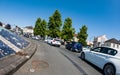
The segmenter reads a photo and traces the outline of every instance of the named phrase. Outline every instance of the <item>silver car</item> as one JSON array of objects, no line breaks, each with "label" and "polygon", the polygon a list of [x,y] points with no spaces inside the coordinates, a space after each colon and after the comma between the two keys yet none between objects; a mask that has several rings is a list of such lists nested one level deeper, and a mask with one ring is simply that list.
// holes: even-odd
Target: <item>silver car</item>
[{"label": "silver car", "polygon": [[103,70],[104,75],[120,75],[120,50],[119,49],[115,49],[108,47],[97,47],[93,49],[91,49],[83,50],[80,55],[81,59],[86,60],[90,62],[98,67]]}]

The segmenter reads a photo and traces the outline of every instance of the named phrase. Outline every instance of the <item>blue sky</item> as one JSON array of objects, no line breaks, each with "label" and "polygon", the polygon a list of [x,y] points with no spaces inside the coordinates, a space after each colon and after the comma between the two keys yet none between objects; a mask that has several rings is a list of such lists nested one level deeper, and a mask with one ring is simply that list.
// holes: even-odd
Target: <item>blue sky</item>
[{"label": "blue sky", "polygon": [[17,25],[21,27],[30,26],[30,25],[34,26],[37,19],[39,17],[46,20],[48,23],[49,18],[54,12],[56,9],[59,10],[62,16],[62,20],[64,23],[65,18],[69,17],[72,18],[72,24],[76,31],[76,33],[79,32],[79,28],[83,27],[82,26],[82,25],[86,25],[88,28],[88,40],[92,40],[94,36],[99,36],[105,34],[109,39],[111,38],[115,38],[119,40],[120,40],[120,31],[119,33],[120,27],[120,0],[0,0],[0,21],[2,22],[11,24],[13,26]]}]

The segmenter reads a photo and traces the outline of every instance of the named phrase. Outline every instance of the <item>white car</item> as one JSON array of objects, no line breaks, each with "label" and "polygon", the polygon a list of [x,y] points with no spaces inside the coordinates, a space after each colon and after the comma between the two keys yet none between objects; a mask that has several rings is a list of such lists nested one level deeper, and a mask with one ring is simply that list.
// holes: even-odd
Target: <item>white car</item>
[{"label": "white car", "polygon": [[53,38],[48,38],[47,41],[48,45],[49,43],[50,45],[53,40]]},{"label": "white car", "polygon": [[48,44],[60,47],[61,43],[59,39],[53,38],[49,38],[51,39],[48,39],[47,43],[48,41]]},{"label": "white car", "polygon": [[95,65],[101,69],[103,70],[104,75],[120,75],[120,50],[111,48],[109,47],[97,47],[93,49],[83,50],[80,55],[81,59],[86,60]]},{"label": "white car", "polygon": [[32,39],[37,40],[38,40],[40,39],[36,36],[32,36]]},{"label": "white car", "polygon": [[54,39],[51,41],[51,45],[57,46],[60,47],[61,43],[59,39]]}]

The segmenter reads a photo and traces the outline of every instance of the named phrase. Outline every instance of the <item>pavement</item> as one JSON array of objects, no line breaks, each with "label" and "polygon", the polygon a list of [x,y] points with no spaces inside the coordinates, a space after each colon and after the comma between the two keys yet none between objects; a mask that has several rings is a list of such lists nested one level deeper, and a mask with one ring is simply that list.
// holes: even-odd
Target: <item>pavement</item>
[{"label": "pavement", "polygon": [[19,67],[20,67],[31,58],[34,53],[35,53],[37,46],[35,43],[29,40],[30,44],[25,48],[23,50],[22,49],[20,53],[19,51],[18,53],[7,56],[0,59],[0,75],[12,75],[15,71],[19,69]]}]

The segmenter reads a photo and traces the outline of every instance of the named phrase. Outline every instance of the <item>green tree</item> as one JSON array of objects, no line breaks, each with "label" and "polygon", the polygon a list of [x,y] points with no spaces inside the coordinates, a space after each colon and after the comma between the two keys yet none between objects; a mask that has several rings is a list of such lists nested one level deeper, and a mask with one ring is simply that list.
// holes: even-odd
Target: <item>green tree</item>
[{"label": "green tree", "polygon": [[74,28],[72,28],[72,22],[71,18],[66,18],[64,24],[64,25],[62,29],[62,36],[61,36],[63,40],[64,38],[64,41],[69,41],[74,38],[73,37],[73,36],[75,32]]},{"label": "green tree", "polygon": [[40,28],[41,32],[40,35],[41,37],[45,37],[46,33],[46,29],[47,23],[44,19],[41,23],[41,30]]},{"label": "green tree", "polygon": [[55,35],[53,28],[54,30],[55,28],[54,18],[51,16],[50,18],[49,16],[48,28],[48,36],[54,37]]},{"label": "green tree", "polygon": [[40,31],[41,26],[40,28],[41,24],[41,18],[38,18],[35,24],[34,31],[34,35],[40,35],[41,29]]},{"label": "green tree", "polygon": [[86,46],[87,45],[86,41],[88,36],[87,31],[87,26],[85,25],[83,25],[82,28],[81,28],[79,33],[78,34],[78,39],[80,40],[77,40],[81,43],[82,43],[83,46]]},{"label": "green tree", "polygon": [[49,17],[48,27],[49,29],[49,36],[56,38],[54,37],[60,37],[60,29],[62,25],[61,15],[59,11],[57,9],[51,17]]},{"label": "green tree", "polygon": [[45,20],[41,20],[41,18],[38,18],[35,25],[34,31],[34,35],[40,35],[41,37],[45,37],[46,33],[46,28],[47,24]]}]

